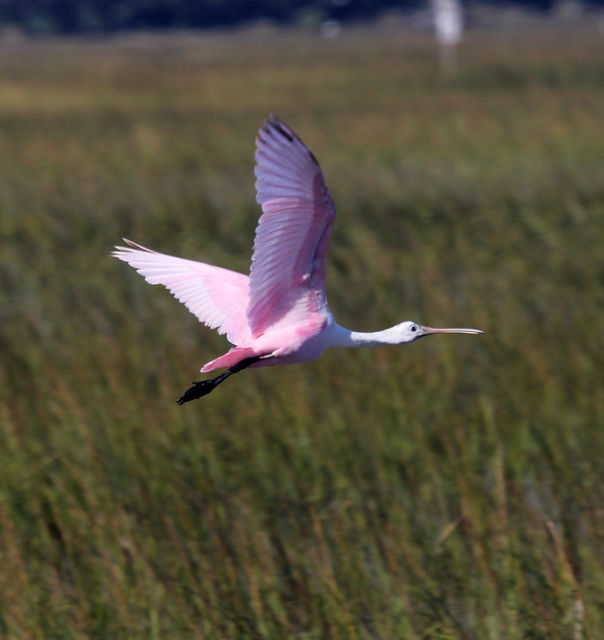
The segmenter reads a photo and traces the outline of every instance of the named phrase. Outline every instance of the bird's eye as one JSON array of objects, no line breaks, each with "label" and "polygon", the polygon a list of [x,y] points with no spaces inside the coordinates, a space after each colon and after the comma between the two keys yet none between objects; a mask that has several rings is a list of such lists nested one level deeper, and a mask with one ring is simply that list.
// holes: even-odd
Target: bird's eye
[{"label": "bird's eye", "polygon": [[410,329],[412,332],[416,332],[417,331],[417,327],[416,325],[412,325],[410,328]]}]

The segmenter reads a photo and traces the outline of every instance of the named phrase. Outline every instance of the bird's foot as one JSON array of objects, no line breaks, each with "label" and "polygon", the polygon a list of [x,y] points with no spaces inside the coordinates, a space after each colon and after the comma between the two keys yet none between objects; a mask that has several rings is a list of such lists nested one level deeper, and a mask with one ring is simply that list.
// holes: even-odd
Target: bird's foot
[{"label": "bird's foot", "polygon": [[217,386],[218,382],[214,379],[209,379],[196,382],[178,399],[177,404],[181,405],[189,401],[200,398],[208,394]]},{"label": "bird's foot", "polygon": [[214,378],[196,382],[178,399],[177,404],[181,405],[187,402],[204,396],[208,394],[217,386],[231,375],[238,372],[247,367],[261,360],[264,356],[254,356],[243,360],[231,367],[226,371]]}]

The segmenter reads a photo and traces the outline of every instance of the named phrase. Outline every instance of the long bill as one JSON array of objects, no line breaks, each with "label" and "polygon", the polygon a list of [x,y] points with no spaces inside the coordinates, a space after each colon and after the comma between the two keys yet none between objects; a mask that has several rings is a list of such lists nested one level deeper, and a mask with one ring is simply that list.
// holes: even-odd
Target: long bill
[{"label": "long bill", "polygon": [[439,334],[449,334],[453,333],[466,334],[481,334],[485,333],[481,330],[469,328],[434,328],[425,326],[421,326],[422,335]]}]

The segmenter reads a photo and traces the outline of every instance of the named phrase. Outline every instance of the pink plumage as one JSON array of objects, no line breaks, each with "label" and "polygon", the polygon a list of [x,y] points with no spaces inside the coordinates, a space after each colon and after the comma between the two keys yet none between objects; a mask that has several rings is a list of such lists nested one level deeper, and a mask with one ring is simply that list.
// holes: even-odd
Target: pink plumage
[{"label": "pink plumage", "polygon": [[233,271],[207,264],[159,253],[124,238],[129,247],[117,247],[112,255],[128,263],[151,284],[162,284],[202,322],[220,334],[226,334],[227,339],[233,344],[237,344],[249,338],[250,334],[246,313],[248,298],[248,276]]},{"label": "pink plumage", "polygon": [[263,211],[256,231],[250,276],[250,298],[247,314],[253,337],[258,337],[270,327],[277,325],[297,324],[316,314],[323,316],[326,303],[324,270],[328,241],[335,218],[335,208],[316,159],[297,136],[281,122],[271,117],[261,129],[256,140],[256,182],[257,200]]},{"label": "pink plumage", "polygon": [[473,329],[433,329],[406,322],[380,332],[368,333],[353,332],[338,326],[328,308],[325,290],[325,260],[330,235],[336,215],[334,204],[316,159],[296,134],[277,118],[270,115],[261,128],[256,139],[255,167],[257,199],[263,211],[257,227],[249,276],[215,266],[158,253],[125,239],[128,247],[117,247],[112,255],[134,267],[151,284],[162,284],[202,322],[222,334],[235,346],[225,354],[205,364],[202,373],[226,366],[227,371],[215,378],[195,383],[179,400],[179,404],[207,394],[228,376],[248,366],[264,366],[302,362],[315,359],[329,346],[371,346],[409,342],[430,333],[456,332],[482,333]]}]

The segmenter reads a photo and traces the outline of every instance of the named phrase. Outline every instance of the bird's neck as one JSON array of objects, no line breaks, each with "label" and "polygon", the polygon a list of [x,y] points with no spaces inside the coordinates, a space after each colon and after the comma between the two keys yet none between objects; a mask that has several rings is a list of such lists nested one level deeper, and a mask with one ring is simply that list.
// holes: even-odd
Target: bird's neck
[{"label": "bird's neck", "polygon": [[401,343],[400,333],[395,326],[380,331],[372,332],[364,332],[352,331],[338,325],[336,325],[335,345],[345,347],[368,347],[386,345],[395,345]]}]

